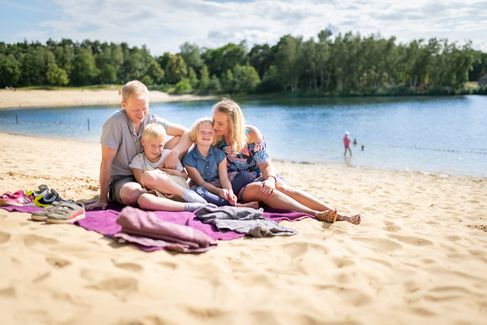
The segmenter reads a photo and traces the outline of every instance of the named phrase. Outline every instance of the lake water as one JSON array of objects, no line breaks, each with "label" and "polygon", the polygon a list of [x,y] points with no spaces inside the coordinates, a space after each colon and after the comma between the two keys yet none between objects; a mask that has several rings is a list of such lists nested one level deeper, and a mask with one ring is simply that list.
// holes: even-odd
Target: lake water
[{"label": "lake water", "polygon": [[[328,162],[378,168],[480,176],[487,176],[487,96],[458,96],[452,97],[359,98],[335,99],[308,99],[248,100],[241,103],[248,124],[256,125],[265,136],[271,156],[276,159],[307,162]],[[37,109],[16,109],[0,111],[0,130],[13,133],[75,139],[98,142],[102,123],[117,108],[104,106]],[[196,118],[210,115],[213,102],[156,103],[151,105],[151,111],[173,122],[189,127]],[[345,131],[349,131],[351,139],[357,138],[358,144],[352,147],[353,157],[350,162],[344,160],[342,138]]]}]

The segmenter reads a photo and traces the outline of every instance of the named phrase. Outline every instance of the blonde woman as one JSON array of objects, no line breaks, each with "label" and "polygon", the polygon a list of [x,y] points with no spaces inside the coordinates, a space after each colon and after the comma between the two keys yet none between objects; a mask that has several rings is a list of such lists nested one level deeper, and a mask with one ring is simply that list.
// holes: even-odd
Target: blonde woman
[{"label": "blonde woman", "polygon": [[309,214],[315,216],[318,220],[332,223],[336,221],[347,221],[354,224],[359,224],[361,220],[360,215],[348,216],[337,213],[336,209],[320,201],[310,194],[293,188],[285,183],[276,173],[266,149],[266,145],[263,136],[255,126],[245,125],[245,120],[239,105],[232,100],[225,99],[213,105],[213,126],[217,140],[216,146],[225,152],[228,160],[228,174],[231,181],[236,177],[248,179],[248,184],[235,193],[242,202],[258,201],[272,208],[292,210]]}]

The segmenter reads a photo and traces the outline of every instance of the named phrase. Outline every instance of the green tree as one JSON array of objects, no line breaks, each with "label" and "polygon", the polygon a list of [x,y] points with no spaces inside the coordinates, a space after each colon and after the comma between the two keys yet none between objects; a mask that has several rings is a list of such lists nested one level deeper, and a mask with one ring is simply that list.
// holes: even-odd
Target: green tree
[{"label": "green tree", "polygon": [[220,93],[222,90],[221,84],[219,79],[216,75],[212,75],[209,82],[208,86],[208,90],[216,93]]},{"label": "green tree", "polygon": [[166,74],[165,78],[167,82],[171,84],[175,84],[182,80],[183,78],[187,77],[188,71],[186,64],[182,56],[178,55],[171,55],[164,69]]},{"label": "green tree", "polygon": [[19,64],[13,55],[0,54],[0,88],[9,87],[13,87],[17,86],[20,75],[20,66]]},{"label": "green tree", "polygon": [[301,48],[302,40],[301,38],[296,38],[290,35],[284,35],[277,44],[275,65],[279,74],[279,79],[285,89],[289,89],[293,92],[297,91],[299,87],[300,68],[298,65],[298,59]]},{"label": "green tree", "polygon": [[210,81],[208,69],[206,65],[203,65],[200,71],[200,78],[198,86],[198,90],[203,93],[206,93],[209,89]]},{"label": "green tree", "polygon": [[198,71],[202,66],[203,64],[203,60],[202,60],[200,48],[195,44],[191,44],[191,43],[186,42],[180,46],[180,54],[181,56],[184,60],[188,68],[192,68],[194,71]]},{"label": "green tree", "polygon": [[111,84],[116,82],[117,80],[117,72],[115,68],[112,64],[104,64],[100,72],[100,80],[102,84]]},{"label": "green tree", "polygon": [[78,85],[85,85],[94,84],[97,77],[98,77],[99,71],[95,63],[95,59],[90,48],[80,48],[78,53],[76,54],[73,66],[71,77],[73,84]]},{"label": "green tree", "polygon": [[216,49],[207,49],[202,55],[205,63],[208,67],[210,74],[214,74],[218,77],[221,77],[227,70],[231,70],[237,65],[247,65],[247,51],[245,47],[244,42],[238,45],[231,43],[228,44]]},{"label": "green tree", "polygon": [[234,81],[234,85],[235,83],[234,90],[235,92],[244,93],[249,93],[254,92],[257,86],[260,82],[259,76],[255,68],[249,65],[243,66],[238,65],[233,69]]},{"label": "green tree", "polygon": [[189,79],[185,78],[183,78],[176,84],[175,89],[175,93],[178,94],[188,93],[192,91],[192,87]]},{"label": "green tree", "polygon": [[68,84],[69,80],[68,75],[65,70],[61,68],[56,64],[51,64],[48,69],[47,76],[47,81],[49,85],[60,86],[64,86]]}]

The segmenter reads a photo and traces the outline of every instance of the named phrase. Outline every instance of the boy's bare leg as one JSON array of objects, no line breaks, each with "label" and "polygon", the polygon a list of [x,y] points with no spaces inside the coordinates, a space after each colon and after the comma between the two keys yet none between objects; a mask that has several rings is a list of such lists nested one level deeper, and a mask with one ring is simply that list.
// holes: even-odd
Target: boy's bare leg
[{"label": "boy's bare leg", "polygon": [[176,201],[161,197],[155,195],[150,193],[144,193],[139,197],[138,204],[140,208],[147,210],[154,210],[175,211],[185,211],[185,203]]}]

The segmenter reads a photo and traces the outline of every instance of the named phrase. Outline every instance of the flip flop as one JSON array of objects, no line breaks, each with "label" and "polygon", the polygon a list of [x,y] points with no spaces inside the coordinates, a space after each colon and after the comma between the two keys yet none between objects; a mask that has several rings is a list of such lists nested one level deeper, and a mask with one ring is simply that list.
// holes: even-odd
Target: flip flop
[{"label": "flip flop", "polygon": [[46,209],[46,222],[51,223],[73,223],[84,218],[85,216],[85,211],[84,206],[76,204],[73,202],[61,201],[59,202],[54,202],[52,206]]}]

